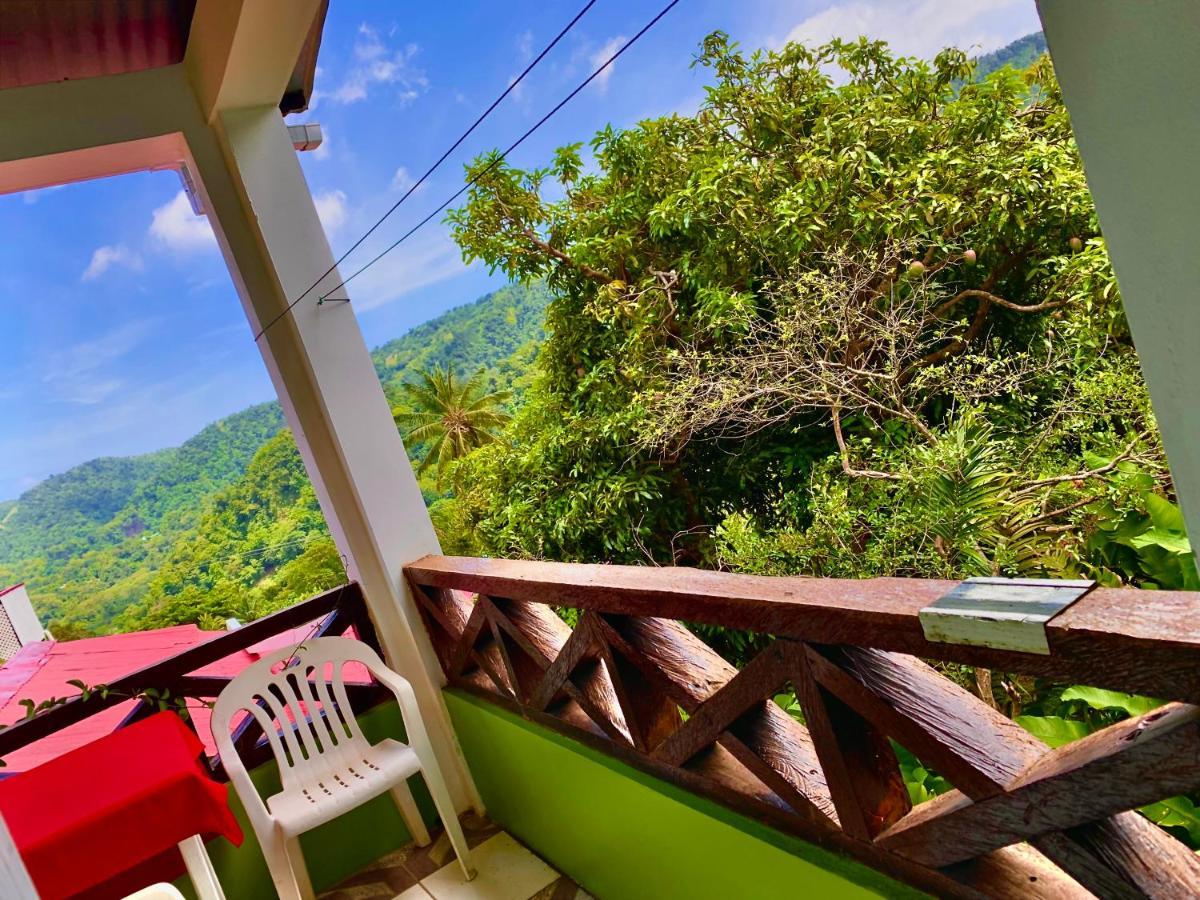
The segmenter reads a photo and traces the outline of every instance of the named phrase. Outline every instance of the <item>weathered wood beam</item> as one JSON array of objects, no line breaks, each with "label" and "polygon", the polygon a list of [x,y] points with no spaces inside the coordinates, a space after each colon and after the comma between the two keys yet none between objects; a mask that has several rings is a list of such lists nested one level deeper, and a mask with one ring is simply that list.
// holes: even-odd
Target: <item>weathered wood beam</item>
[{"label": "weathered wood beam", "polygon": [[912,807],[895,753],[885,734],[848,705],[817,682],[809,666],[808,657],[803,647],[796,647],[792,654],[796,663],[794,685],[843,829],[850,836],[863,840],[870,840],[903,817]]},{"label": "weathered wood beam", "polygon": [[693,711],[685,724],[653,752],[652,756],[673,765],[681,765],[715,741],[736,720],[751,709],[758,710],[765,699],[769,699],[791,678],[790,665],[777,641],[761,652]]},{"label": "weathered wood beam", "polygon": [[959,791],[947,793],[916,808],[875,840],[881,846],[926,865],[944,866],[965,860],[1013,843],[1086,824],[1194,788],[1200,781],[1200,708],[1185,704],[1172,704],[1120,723],[1041,756],[1006,793],[975,802]]},{"label": "weathered wood beam", "polygon": [[[572,629],[547,606],[506,599],[495,599],[493,607],[501,617],[499,624],[518,640],[530,658],[538,660],[539,667],[529,693],[529,700],[540,696],[545,675],[572,637]],[[615,740],[632,744],[632,739],[610,675],[602,660],[592,659],[570,669],[560,687],[601,728]]]},{"label": "weathered wood beam", "polygon": [[[762,700],[735,722],[718,739],[740,762],[802,814],[825,826],[836,822],[836,812],[808,731],[769,699]],[[602,616],[608,642],[639,668],[648,679],[691,716],[739,674],[737,670],[680,623],[655,617],[634,618]]]},{"label": "weathered wood beam", "polygon": [[917,613],[949,590],[958,582],[892,578],[858,580],[752,576],[674,567],[659,568],[430,556],[411,564],[406,571],[413,582],[432,587],[452,587],[534,602],[633,616],[652,616],[745,629],[825,644],[852,644],[1167,698],[1200,702],[1200,593],[1159,591],[1150,596],[1137,589],[1096,588],[1046,625],[1050,656],[926,641]]},{"label": "weathered wood beam", "polygon": [[809,648],[806,657],[815,679],[952,782],[963,793],[976,800],[1002,792],[1048,750],[1047,746],[1002,714],[917,659],[897,653],[851,647]]},{"label": "weathered wood beam", "polygon": [[[943,775],[974,801],[996,795],[1015,782],[1048,751],[1049,747],[972,694],[961,689],[922,662],[900,654],[852,647],[808,648],[808,658],[819,681]],[[1186,846],[1132,811],[1065,832],[1047,834],[1033,840],[1033,845],[1098,896],[1190,896],[1200,882],[1200,861]],[[1153,866],[1136,862],[1142,859],[1153,860]]]}]

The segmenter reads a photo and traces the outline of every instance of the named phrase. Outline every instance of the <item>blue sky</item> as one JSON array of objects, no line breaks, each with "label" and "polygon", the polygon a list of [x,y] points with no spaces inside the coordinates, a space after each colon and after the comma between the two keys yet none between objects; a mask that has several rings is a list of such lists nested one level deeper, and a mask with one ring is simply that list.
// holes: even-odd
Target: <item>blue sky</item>
[{"label": "blue sky", "polygon": [[[97,456],[140,453],[180,443],[209,422],[275,395],[206,220],[191,215],[176,175],[159,171],[0,197],[0,294],[4,299],[4,378],[0,385],[0,498],[14,497],[47,476]],[[453,140],[575,13],[584,0],[388,4],[363,0],[331,0],[311,110],[289,121],[317,121],[325,128],[326,144],[300,157],[335,254],[348,247]],[[542,164],[556,145],[586,139],[604,124],[624,125],[667,112],[694,110],[702,97],[703,73],[688,66],[704,33],[720,27],[748,48],[863,33],[889,40],[904,53],[928,56],[949,43],[988,52],[1040,27],[1032,0],[686,0],[514,155],[516,165]],[[482,150],[509,144],[654,14],[665,0],[600,0],[575,29],[447,163],[343,268],[346,273],[389,243],[458,188],[463,164]],[[434,222],[350,287],[369,346],[377,345],[499,284],[481,266],[464,267],[443,225]]]}]

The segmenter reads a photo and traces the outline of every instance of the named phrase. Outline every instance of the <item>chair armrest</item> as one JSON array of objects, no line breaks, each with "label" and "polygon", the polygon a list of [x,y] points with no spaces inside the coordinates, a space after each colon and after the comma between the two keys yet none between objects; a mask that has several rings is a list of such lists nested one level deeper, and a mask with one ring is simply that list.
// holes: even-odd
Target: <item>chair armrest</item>
[{"label": "chair armrest", "polygon": [[432,755],[432,749],[415,694],[409,681],[385,666],[369,666],[371,673],[379,682],[393,693],[400,708],[408,742],[416,750],[419,757],[427,758]]}]

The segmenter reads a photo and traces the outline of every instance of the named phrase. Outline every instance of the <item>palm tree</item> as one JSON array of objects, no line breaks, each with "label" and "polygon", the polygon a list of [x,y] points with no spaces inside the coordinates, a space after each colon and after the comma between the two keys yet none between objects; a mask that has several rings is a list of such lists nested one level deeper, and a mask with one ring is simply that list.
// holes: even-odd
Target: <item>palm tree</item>
[{"label": "palm tree", "polygon": [[482,368],[468,379],[458,378],[450,366],[421,373],[419,383],[405,382],[402,389],[412,411],[399,408],[393,410],[394,419],[408,441],[427,444],[427,451],[418,468],[418,474],[433,464],[437,464],[437,484],[440,489],[442,477],[449,463],[461,458],[473,450],[495,440],[495,430],[507,423],[510,417],[502,408],[512,394],[508,391],[487,391],[484,381],[485,373]]}]

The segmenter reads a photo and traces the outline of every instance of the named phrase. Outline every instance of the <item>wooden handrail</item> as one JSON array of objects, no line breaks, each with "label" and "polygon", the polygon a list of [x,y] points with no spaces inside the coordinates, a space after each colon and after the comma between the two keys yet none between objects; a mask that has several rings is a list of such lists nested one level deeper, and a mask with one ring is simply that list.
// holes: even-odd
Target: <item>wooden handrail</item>
[{"label": "wooden handrail", "polygon": [[1200,593],[1097,588],[1046,624],[1050,656],[926,641],[917,613],[959,583],[952,581],[890,578],[856,580],[742,575],[677,567],[645,567],[435,556],[427,556],[405,568],[409,579],[416,585],[472,591],[491,596],[611,614],[658,617],[760,632],[824,644],[851,644],[1164,698],[1200,703]]},{"label": "wooden handrail", "polygon": [[[378,648],[359,585],[351,582],[225,633],[106,684],[107,697],[95,692],[86,699],[79,696],[0,730],[0,758],[111,707],[124,703],[148,690],[169,690],[174,697],[205,699],[216,697],[231,679],[217,676],[200,676],[193,673],[263,640],[314,622],[314,635],[340,634],[353,625],[360,639]],[[350,698],[356,707],[373,705],[382,696],[372,684],[350,687]],[[247,733],[238,735],[251,754],[266,747],[257,747],[261,733],[253,719],[248,718],[240,728]],[[123,727],[154,711],[150,704],[140,700],[118,727]],[[211,762],[215,775],[223,776],[218,759]]]},{"label": "wooden handrail", "polygon": [[[1200,701],[1200,594],[1096,588],[1047,622],[1049,656],[927,641],[918,614],[959,582],[891,578],[863,580],[758,577],[678,568],[646,568],[428,556],[405,568],[449,684],[573,737],[643,770],[880,869],[941,897],[1200,896],[1200,857],[1132,809],[1200,786],[1200,707],[1176,702],[1108,727],[1078,742],[1051,749],[995,708],[916,657],[953,661],[1177,700]],[[757,632],[759,652],[738,671],[682,623],[706,624]],[[958,788],[917,807],[909,800],[894,741]],[[802,721],[784,712],[773,697],[791,687],[803,712]],[[551,607],[579,609],[573,629]]]}]

